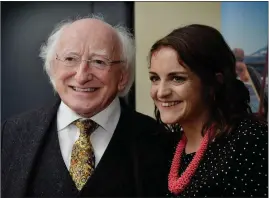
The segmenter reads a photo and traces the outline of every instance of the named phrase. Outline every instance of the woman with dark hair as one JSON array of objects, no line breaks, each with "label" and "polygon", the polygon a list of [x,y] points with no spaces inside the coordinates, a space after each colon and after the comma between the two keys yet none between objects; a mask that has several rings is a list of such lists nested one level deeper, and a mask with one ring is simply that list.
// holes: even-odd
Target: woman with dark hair
[{"label": "woman with dark hair", "polygon": [[235,70],[236,60],[231,50],[220,33],[215,29],[208,26],[195,24],[176,29],[153,45],[149,55],[150,61],[149,72],[151,83],[151,96],[155,103],[155,113],[157,120],[170,130],[178,132],[180,136],[179,142],[175,150],[168,178],[169,196],[176,196],[201,197],[212,196],[216,197],[225,196],[242,196],[267,197],[267,179],[268,157],[267,147],[268,137],[268,130],[267,123],[252,114],[249,104],[250,100],[249,92],[242,82],[236,79],[236,74]]}]

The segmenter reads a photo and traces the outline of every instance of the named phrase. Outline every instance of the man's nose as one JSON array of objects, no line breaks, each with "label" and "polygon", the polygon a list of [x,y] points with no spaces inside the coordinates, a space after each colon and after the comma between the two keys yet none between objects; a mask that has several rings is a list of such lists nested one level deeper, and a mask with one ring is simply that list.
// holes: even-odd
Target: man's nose
[{"label": "man's nose", "polygon": [[82,62],[78,65],[75,77],[76,81],[80,84],[84,84],[93,78],[92,71],[91,73],[91,68],[89,67],[89,63],[86,61],[80,61]]},{"label": "man's nose", "polygon": [[160,98],[164,98],[170,95],[171,93],[171,89],[169,85],[166,84],[168,83],[160,83],[157,91],[157,97]]}]

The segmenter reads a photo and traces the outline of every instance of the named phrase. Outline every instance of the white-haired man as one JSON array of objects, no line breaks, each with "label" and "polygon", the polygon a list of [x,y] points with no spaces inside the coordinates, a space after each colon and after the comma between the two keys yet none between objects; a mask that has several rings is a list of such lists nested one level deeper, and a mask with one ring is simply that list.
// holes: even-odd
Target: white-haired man
[{"label": "white-haired man", "polygon": [[29,112],[6,121],[2,125],[2,197],[22,197],[26,196],[37,197],[76,197],[80,196],[93,197],[105,196],[110,197],[156,196],[161,195],[165,190],[167,173],[166,148],[162,143],[166,138],[159,133],[161,130],[153,119],[126,108],[121,108],[119,97],[127,94],[133,82],[134,76],[134,49],[131,35],[120,26],[114,27],[100,20],[91,18],[86,18],[65,23],[55,29],[49,38],[47,43],[41,48],[41,56],[44,60],[44,66],[58,97],[57,103],[52,106]]}]

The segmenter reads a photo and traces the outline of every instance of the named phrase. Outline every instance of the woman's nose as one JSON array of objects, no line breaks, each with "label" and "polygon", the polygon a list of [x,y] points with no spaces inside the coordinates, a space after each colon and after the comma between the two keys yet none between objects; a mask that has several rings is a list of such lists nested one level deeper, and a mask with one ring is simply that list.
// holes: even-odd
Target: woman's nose
[{"label": "woman's nose", "polygon": [[170,95],[171,93],[171,88],[165,83],[160,83],[160,84],[157,91],[157,97],[160,98],[164,98]]}]

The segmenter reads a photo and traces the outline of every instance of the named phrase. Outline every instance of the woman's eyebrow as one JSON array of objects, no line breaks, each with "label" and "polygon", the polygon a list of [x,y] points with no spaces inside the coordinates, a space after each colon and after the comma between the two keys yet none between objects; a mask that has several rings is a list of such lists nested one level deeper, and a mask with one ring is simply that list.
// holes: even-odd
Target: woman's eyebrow
[{"label": "woman's eyebrow", "polygon": [[149,72],[150,74],[154,74],[157,75],[157,73],[150,71]]},{"label": "woman's eyebrow", "polygon": [[188,72],[181,71],[183,72],[179,71],[177,72],[171,72],[168,74],[169,76],[176,75],[181,75],[179,74],[183,75],[181,74],[185,75],[188,75]]}]

